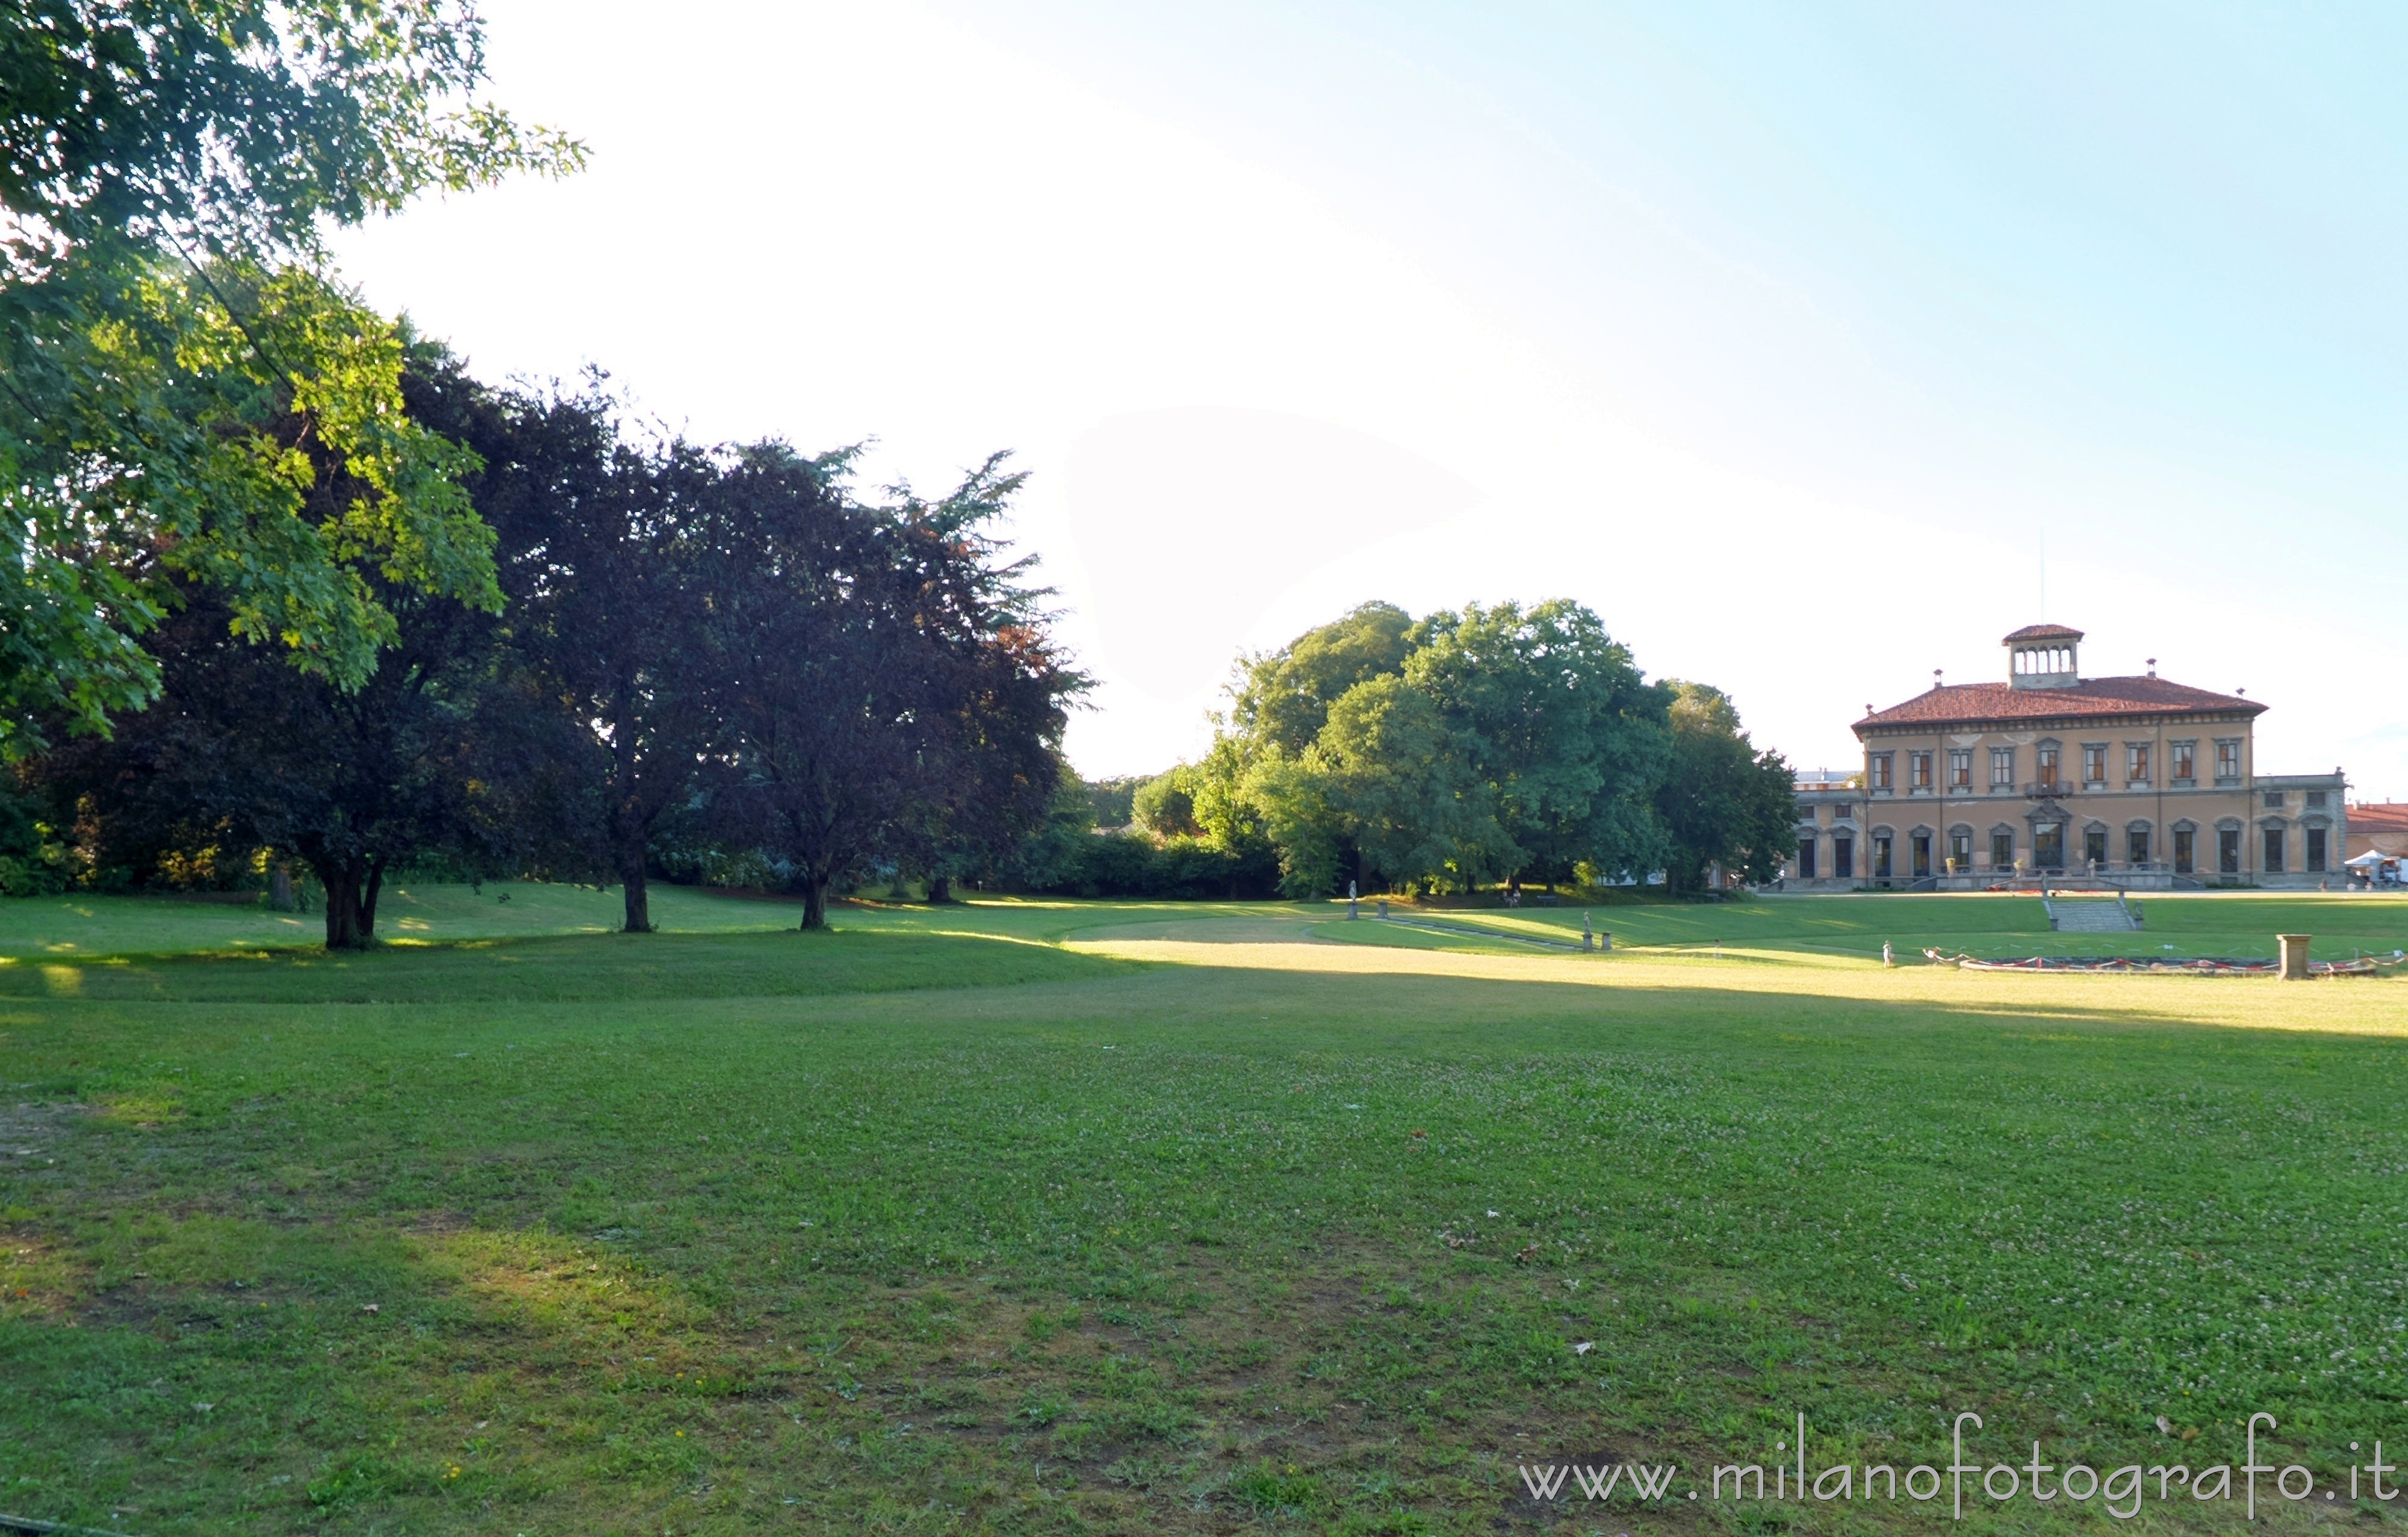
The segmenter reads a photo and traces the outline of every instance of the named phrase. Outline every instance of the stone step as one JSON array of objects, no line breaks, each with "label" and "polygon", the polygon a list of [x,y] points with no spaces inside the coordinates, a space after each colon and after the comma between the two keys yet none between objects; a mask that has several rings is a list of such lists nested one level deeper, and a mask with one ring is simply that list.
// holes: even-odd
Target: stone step
[{"label": "stone step", "polygon": [[2052,929],[2063,932],[2129,932],[2139,930],[2143,927],[2139,910],[2121,900],[2044,900]]}]

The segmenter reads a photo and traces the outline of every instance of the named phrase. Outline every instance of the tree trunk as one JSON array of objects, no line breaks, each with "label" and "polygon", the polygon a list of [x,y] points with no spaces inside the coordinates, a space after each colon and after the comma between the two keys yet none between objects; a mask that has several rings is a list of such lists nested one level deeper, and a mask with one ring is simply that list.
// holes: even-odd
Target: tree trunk
[{"label": "tree trunk", "polygon": [[826,925],[826,904],[827,893],[831,883],[828,877],[813,874],[806,876],[804,914],[800,927],[804,931],[824,928]]},{"label": "tree trunk", "polygon": [[385,867],[381,859],[370,863],[359,907],[360,917],[359,926],[363,945],[373,941],[376,910]]},{"label": "tree trunk", "polygon": [[951,889],[952,878],[946,875],[935,875],[930,878],[927,901],[932,905],[949,904],[953,901]]},{"label": "tree trunk", "polygon": [[363,949],[367,946],[367,934],[362,924],[362,869],[357,863],[329,863],[314,867],[324,888],[325,948],[330,951]]},{"label": "tree trunk", "polygon": [[624,932],[634,934],[653,932],[649,917],[647,879],[642,847],[639,842],[631,857],[623,851],[620,862],[620,871],[624,896]]}]

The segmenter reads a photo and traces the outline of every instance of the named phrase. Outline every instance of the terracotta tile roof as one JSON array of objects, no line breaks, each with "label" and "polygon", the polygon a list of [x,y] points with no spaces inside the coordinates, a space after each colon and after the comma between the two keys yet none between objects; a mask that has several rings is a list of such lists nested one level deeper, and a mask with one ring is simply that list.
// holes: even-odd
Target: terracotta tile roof
[{"label": "terracotta tile roof", "polygon": [[2037,624],[2017,629],[2005,637],[2002,643],[2051,639],[2080,640],[2086,632],[2066,625],[2050,624]]},{"label": "terracotta tile roof", "polygon": [[2003,682],[1938,686],[1902,703],[1867,715],[1856,724],[1856,730],[1887,725],[1959,724],[2072,717],[2099,717],[2173,711],[2244,711],[2254,715],[2269,708],[2259,702],[2186,686],[2159,677],[2088,678],[2071,687],[2017,689]]},{"label": "terracotta tile roof", "polygon": [[2350,833],[2408,833],[2408,803],[2358,803],[2347,805],[2346,812]]}]

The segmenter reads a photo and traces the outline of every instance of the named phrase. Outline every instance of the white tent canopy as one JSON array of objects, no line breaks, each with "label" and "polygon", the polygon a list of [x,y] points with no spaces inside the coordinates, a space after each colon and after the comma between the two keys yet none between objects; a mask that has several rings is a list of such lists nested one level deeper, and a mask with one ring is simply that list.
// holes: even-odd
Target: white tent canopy
[{"label": "white tent canopy", "polygon": [[2354,869],[2367,869],[2375,867],[2386,861],[2395,861],[2403,856],[2384,854],[2378,851],[2370,851],[2359,855],[2344,861],[2344,867]]}]

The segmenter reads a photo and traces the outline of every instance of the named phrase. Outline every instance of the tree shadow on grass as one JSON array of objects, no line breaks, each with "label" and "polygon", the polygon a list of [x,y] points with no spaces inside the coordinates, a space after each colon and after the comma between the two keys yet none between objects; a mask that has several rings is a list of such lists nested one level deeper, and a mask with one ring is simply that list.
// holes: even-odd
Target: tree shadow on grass
[{"label": "tree shadow on grass", "polygon": [[384,946],[354,954],[330,954],[319,949],[251,950],[0,963],[0,998],[76,999],[95,1002],[421,1003],[802,997],[999,986],[1113,978],[1148,970],[1145,963],[1011,940],[968,935],[835,930],[830,932],[581,936]]}]

